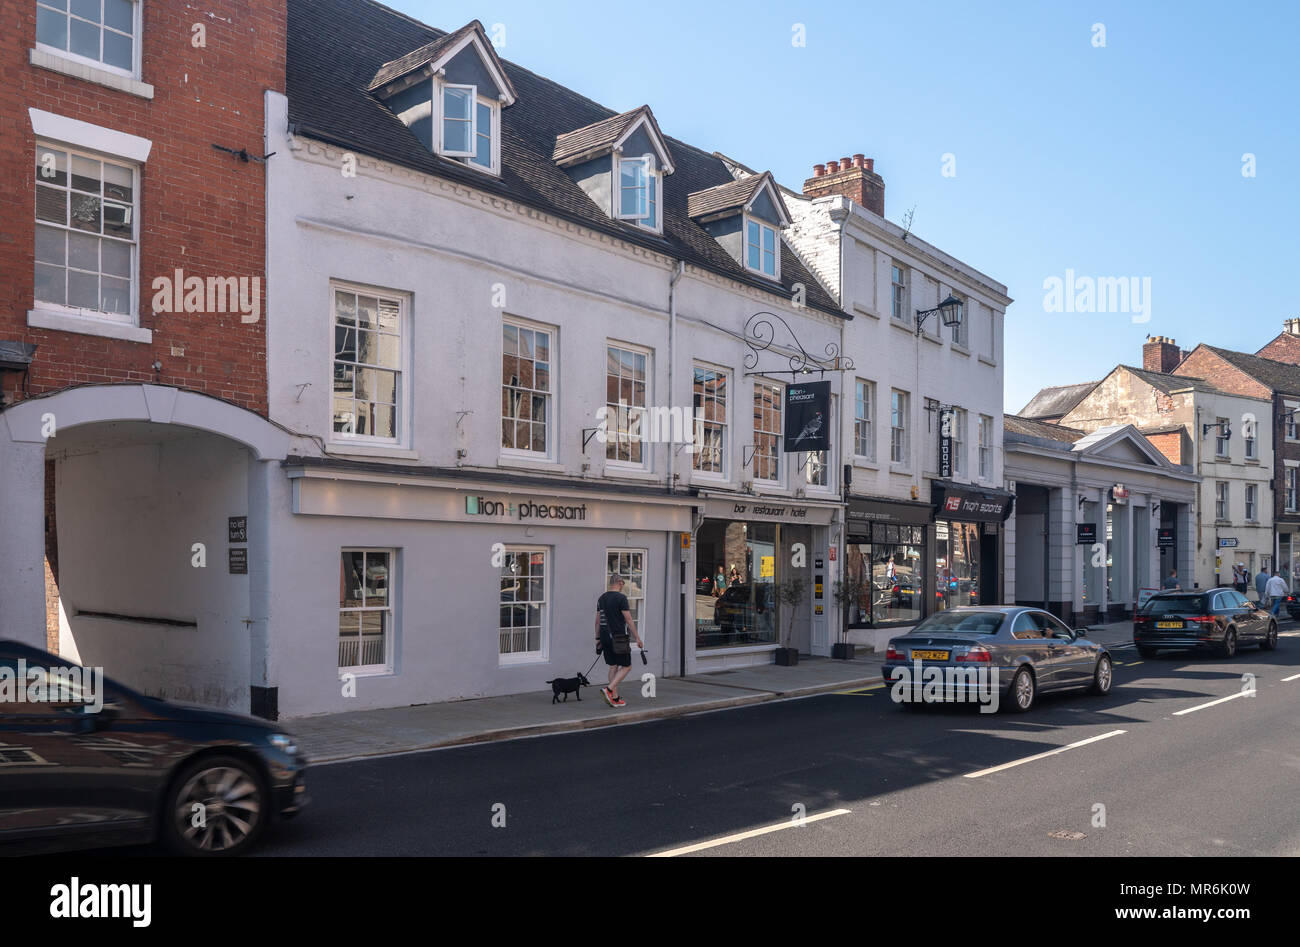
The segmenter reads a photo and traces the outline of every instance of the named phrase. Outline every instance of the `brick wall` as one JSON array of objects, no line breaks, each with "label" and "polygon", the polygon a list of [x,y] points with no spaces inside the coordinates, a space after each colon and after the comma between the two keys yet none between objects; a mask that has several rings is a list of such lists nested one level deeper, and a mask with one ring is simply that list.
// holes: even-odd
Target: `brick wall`
[{"label": "brick wall", "polygon": [[1256,352],[1257,355],[1290,364],[1300,365],[1300,335],[1285,332]]},{"label": "brick wall", "polygon": [[804,195],[814,198],[837,194],[846,197],[879,216],[884,216],[884,182],[882,177],[874,171],[874,159],[867,159],[860,154],[829,162],[826,166],[816,166],[813,177],[805,180],[802,190]]},{"label": "brick wall", "polygon": [[1167,433],[1145,435],[1157,450],[1171,462],[1175,464],[1190,463],[1190,460],[1183,460],[1183,432],[1181,430]]},{"label": "brick wall", "polygon": [[[86,383],[155,382],[200,391],[266,415],[265,318],[273,288],[265,284],[265,166],[213,150],[214,143],[262,154],[265,89],[284,89],[285,0],[214,0],[199,7],[179,0],[151,0],[143,5],[142,80],[155,88],[152,100],[28,64],[35,37],[35,3],[12,4],[0,41],[0,56],[6,81],[0,85],[0,131],[8,143],[0,158],[0,205],[12,209],[0,239],[0,338],[37,343],[30,379],[30,393],[37,394]],[[154,330],[151,344],[27,327],[27,311],[33,307],[35,138],[27,111],[31,107],[151,139],[154,147],[141,170],[139,204],[139,325]],[[241,323],[239,313],[152,313],[152,280],[183,268],[185,276],[256,277],[262,281],[262,313],[258,323]],[[206,27],[206,48],[191,45],[195,22]],[[16,376],[7,374],[8,398],[15,398]]]},{"label": "brick wall", "polygon": [[1249,397],[1271,398],[1271,389],[1203,346],[1200,346],[1178,365],[1173,374],[1206,380],[1222,391]]}]

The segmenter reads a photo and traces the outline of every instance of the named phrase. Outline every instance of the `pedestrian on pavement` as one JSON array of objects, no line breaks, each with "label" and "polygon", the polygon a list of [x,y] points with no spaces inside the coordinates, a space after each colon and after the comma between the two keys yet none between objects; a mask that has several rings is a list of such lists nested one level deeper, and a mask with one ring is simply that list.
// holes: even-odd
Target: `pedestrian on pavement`
[{"label": "pedestrian on pavement", "polygon": [[1266,569],[1262,568],[1255,578],[1255,586],[1257,593],[1258,602],[1261,608],[1265,606],[1266,602],[1266,587],[1269,577]]},{"label": "pedestrian on pavement", "polygon": [[1247,590],[1247,574],[1244,563],[1238,562],[1234,567],[1234,589],[1240,593],[1245,594]]},{"label": "pedestrian on pavement", "polygon": [[1181,586],[1177,576],[1177,568],[1170,570],[1169,576],[1164,579],[1161,587],[1165,590],[1180,590]]},{"label": "pedestrian on pavement", "polygon": [[726,585],[726,577],[722,565],[719,565],[713,581],[713,593],[715,597],[721,597],[725,591]]},{"label": "pedestrian on pavement", "polygon": [[621,707],[627,704],[618,694],[618,686],[631,670],[631,652],[629,636],[635,637],[638,647],[645,647],[635,625],[627,598],[622,591],[624,580],[619,574],[609,576],[608,590],[598,598],[595,628],[598,653],[602,653],[609,668],[609,685],[601,688],[602,696],[611,707]]},{"label": "pedestrian on pavement", "polygon": [[1266,592],[1270,599],[1270,606],[1271,613],[1274,617],[1278,616],[1281,605],[1289,593],[1287,583],[1275,568],[1272,578],[1267,581]]}]

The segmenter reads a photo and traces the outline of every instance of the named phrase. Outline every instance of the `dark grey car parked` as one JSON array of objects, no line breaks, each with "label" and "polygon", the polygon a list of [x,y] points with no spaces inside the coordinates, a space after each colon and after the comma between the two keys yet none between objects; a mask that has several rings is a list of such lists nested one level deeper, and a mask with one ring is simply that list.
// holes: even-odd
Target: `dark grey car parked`
[{"label": "dark grey car parked", "polygon": [[1133,641],[1142,657],[1154,657],[1161,649],[1213,649],[1222,657],[1232,658],[1240,645],[1257,645],[1263,650],[1273,650],[1277,645],[1278,635],[1276,618],[1247,599],[1242,593],[1229,588],[1220,587],[1202,591],[1162,592],[1151,597],[1133,619]]},{"label": "dark grey car parked", "polygon": [[[908,633],[889,641],[883,676],[888,685],[895,677],[895,669],[903,668],[906,674],[937,667],[955,679],[957,670],[984,669],[996,682],[1000,697],[1013,711],[1024,712],[1032,707],[1039,693],[1081,688],[1102,696],[1110,691],[1113,679],[1113,662],[1105,647],[1086,638],[1087,629],[1074,630],[1043,609],[1004,605],[955,607],[931,615]],[[946,693],[944,698],[971,703],[979,696],[971,686],[956,683],[956,693]],[[916,701],[902,700],[905,707]]]},{"label": "dark grey car parked", "polygon": [[84,670],[61,658],[17,642],[0,640],[0,855],[165,841],[177,854],[236,855],[251,848],[275,818],[295,815],[307,802],[304,777],[308,762],[291,736],[275,723],[234,713],[151,698],[105,678],[85,677]]}]

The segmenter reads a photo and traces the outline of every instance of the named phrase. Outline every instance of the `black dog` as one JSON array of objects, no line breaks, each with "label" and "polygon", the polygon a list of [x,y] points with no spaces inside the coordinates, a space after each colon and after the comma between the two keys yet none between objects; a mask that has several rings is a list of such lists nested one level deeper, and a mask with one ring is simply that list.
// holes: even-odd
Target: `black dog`
[{"label": "black dog", "polygon": [[553,703],[558,702],[560,694],[564,694],[564,699],[567,703],[568,693],[575,693],[579,702],[581,699],[580,686],[591,686],[584,674],[580,673],[575,677],[571,678],[561,678],[545,682],[552,685],[553,695]]}]

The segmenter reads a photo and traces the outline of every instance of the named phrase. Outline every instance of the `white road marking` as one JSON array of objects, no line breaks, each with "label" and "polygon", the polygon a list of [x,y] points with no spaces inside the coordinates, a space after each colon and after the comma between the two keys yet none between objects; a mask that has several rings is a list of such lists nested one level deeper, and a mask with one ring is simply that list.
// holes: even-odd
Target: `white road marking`
[{"label": "white road marking", "polygon": [[1174,716],[1183,715],[1220,704],[1240,697],[1253,695],[1254,691],[1242,691],[1206,703],[1182,710],[1173,713]]},{"label": "white road marking", "polygon": [[1300,678],[1300,674],[1296,674],[1286,678],[1282,679],[1283,682],[1289,682]]},{"label": "white road marking", "polygon": [[793,819],[777,824],[679,848],[651,854],[646,857],[673,857],[736,842],[763,835],[846,814],[850,814],[851,810],[845,809],[835,809],[830,811],[807,816],[800,822]]},{"label": "white road marking", "polygon": [[965,778],[977,778],[1061,753],[1071,749],[1083,746],[1126,733],[1126,730],[1115,730],[1048,751],[982,770],[973,773],[965,774]]}]

